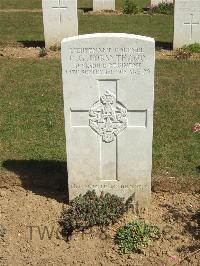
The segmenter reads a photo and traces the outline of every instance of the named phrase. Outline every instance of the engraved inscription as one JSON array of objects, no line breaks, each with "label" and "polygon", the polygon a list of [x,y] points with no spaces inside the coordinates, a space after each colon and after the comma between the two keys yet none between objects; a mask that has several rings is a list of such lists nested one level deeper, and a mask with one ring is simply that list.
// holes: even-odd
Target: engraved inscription
[{"label": "engraved inscription", "polygon": [[127,126],[128,122],[127,114],[127,110],[121,103],[117,102],[115,96],[108,89],[103,96],[100,97],[100,101],[96,102],[92,107],[89,112],[89,124],[92,129],[98,134],[102,137],[102,141],[108,143],[114,141],[117,135],[123,131]]},{"label": "engraved inscription", "polygon": [[110,189],[108,190],[119,189],[136,190],[141,190],[143,191],[148,190],[150,189],[150,185],[143,185],[125,184],[90,184],[86,185],[76,184],[71,184],[71,189],[86,189],[84,188],[91,189]]},{"label": "engraved inscription", "polygon": [[148,62],[146,54],[143,47],[122,48],[124,47],[117,48],[111,47],[94,47],[96,48],[88,47],[84,47],[76,48],[70,48],[68,60],[69,60],[68,69],[66,69],[66,73],[69,75],[87,76],[92,75],[111,75],[115,74],[124,75],[148,75],[151,71]]}]

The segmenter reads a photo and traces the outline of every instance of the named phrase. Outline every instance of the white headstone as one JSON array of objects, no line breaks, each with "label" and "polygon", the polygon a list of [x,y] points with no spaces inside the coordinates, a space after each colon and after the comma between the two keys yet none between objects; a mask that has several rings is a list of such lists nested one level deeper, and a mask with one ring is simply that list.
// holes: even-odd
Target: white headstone
[{"label": "white headstone", "polygon": [[78,35],[78,28],[77,5],[77,0],[42,0],[43,16],[44,32],[45,40],[45,44],[46,48],[48,48],[52,46],[56,46],[60,47],[62,39],[69,37]]},{"label": "white headstone", "polygon": [[115,0],[93,0],[93,11],[108,10],[115,10]]},{"label": "white headstone", "polygon": [[61,46],[63,87],[64,95],[64,108],[69,188],[69,194],[70,200],[81,193],[94,189],[98,192],[102,191],[113,193],[127,198],[134,193],[136,203],[140,208],[147,207],[150,200],[151,184],[152,150],[153,118],[154,78],[155,44],[154,39],[141,36],[118,33],[106,33],[86,35],[64,39]]},{"label": "white headstone", "polygon": [[174,2],[174,0],[151,0],[151,6],[158,6],[158,4],[163,3],[169,3],[169,4]]},{"label": "white headstone", "polygon": [[200,0],[176,0],[175,3],[174,24],[174,43],[173,45],[174,49],[179,48],[183,47],[182,46],[191,44],[196,42],[200,44]]}]

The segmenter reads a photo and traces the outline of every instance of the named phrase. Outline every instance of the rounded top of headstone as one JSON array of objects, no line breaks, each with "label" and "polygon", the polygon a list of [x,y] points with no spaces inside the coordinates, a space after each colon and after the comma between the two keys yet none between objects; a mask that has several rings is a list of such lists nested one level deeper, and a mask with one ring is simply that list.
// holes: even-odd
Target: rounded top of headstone
[{"label": "rounded top of headstone", "polygon": [[124,33],[95,33],[93,34],[88,34],[75,36],[67,38],[65,38],[62,40],[62,44],[68,42],[78,40],[84,39],[97,38],[122,38],[133,39],[137,40],[146,41],[150,42],[155,43],[155,42],[154,38],[139,35]]}]

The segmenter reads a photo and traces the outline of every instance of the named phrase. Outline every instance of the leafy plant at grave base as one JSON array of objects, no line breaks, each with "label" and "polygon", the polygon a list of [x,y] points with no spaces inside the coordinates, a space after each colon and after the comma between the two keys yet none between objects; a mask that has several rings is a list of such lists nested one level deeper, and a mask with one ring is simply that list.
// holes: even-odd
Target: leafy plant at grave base
[{"label": "leafy plant at grave base", "polygon": [[55,45],[54,45],[50,47],[49,50],[54,51],[59,51],[61,48]]},{"label": "leafy plant at grave base", "polygon": [[113,194],[108,193],[104,194],[102,192],[99,198],[94,190],[92,191],[88,191],[85,195],[80,195],[70,202],[70,209],[64,210],[62,214],[59,222],[62,228],[62,235],[68,239],[74,230],[83,231],[93,226],[98,226],[102,227],[114,223],[131,207],[132,197],[131,197],[124,203],[124,199]]},{"label": "leafy plant at grave base", "polygon": [[47,54],[46,48],[42,47],[41,49],[40,47],[39,56],[40,57],[45,57]]},{"label": "leafy plant at grave base", "polygon": [[191,52],[184,49],[185,48],[181,48],[176,50],[175,58],[179,60],[186,60],[190,58],[192,54]]},{"label": "leafy plant at grave base", "polygon": [[120,252],[124,253],[135,252],[140,252],[151,243],[151,241],[159,238],[160,236],[160,230],[158,226],[152,225],[144,221],[135,220],[125,225],[118,229],[115,240],[119,247],[120,251]]},{"label": "leafy plant at grave base", "polygon": [[200,53],[200,43],[195,43],[193,44],[187,45],[186,47],[186,44],[183,48],[184,50],[192,53]]},{"label": "leafy plant at grave base", "polygon": [[141,10],[132,0],[124,0],[123,10],[123,14],[136,14],[142,11]]},{"label": "leafy plant at grave base", "polygon": [[162,2],[164,3],[160,3],[156,6],[153,6],[150,11],[152,13],[165,14],[169,15],[173,15],[174,9],[174,5],[171,3],[166,3]]}]

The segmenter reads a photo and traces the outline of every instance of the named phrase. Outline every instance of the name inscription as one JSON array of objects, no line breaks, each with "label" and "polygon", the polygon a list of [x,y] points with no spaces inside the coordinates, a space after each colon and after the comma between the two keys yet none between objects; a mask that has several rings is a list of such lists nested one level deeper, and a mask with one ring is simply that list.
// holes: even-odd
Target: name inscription
[{"label": "name inscription", "polygon": [[150,188],[150,186],[146,185],[133,185],[129,184],[125,185],[115,184],[100,184],[102,185],[97,184],[83,185],[72,184],[70,185],[71,189],[111,189],[109,190],[118,189],[122,189],[135,190],[139,190],[143,191],[151,189]]},{"label": "name inscription", "polygon": [[145,75],[150,74],[151,71],[147,63],[147,58],[144,51],[143,47],[129,48],[113,48],[69,48],[70,51],[68,61],[68,69],[65,70],[68,75],[79,75],[83,76],[94,75],[109,75],[113,74],[128,75]]}]

